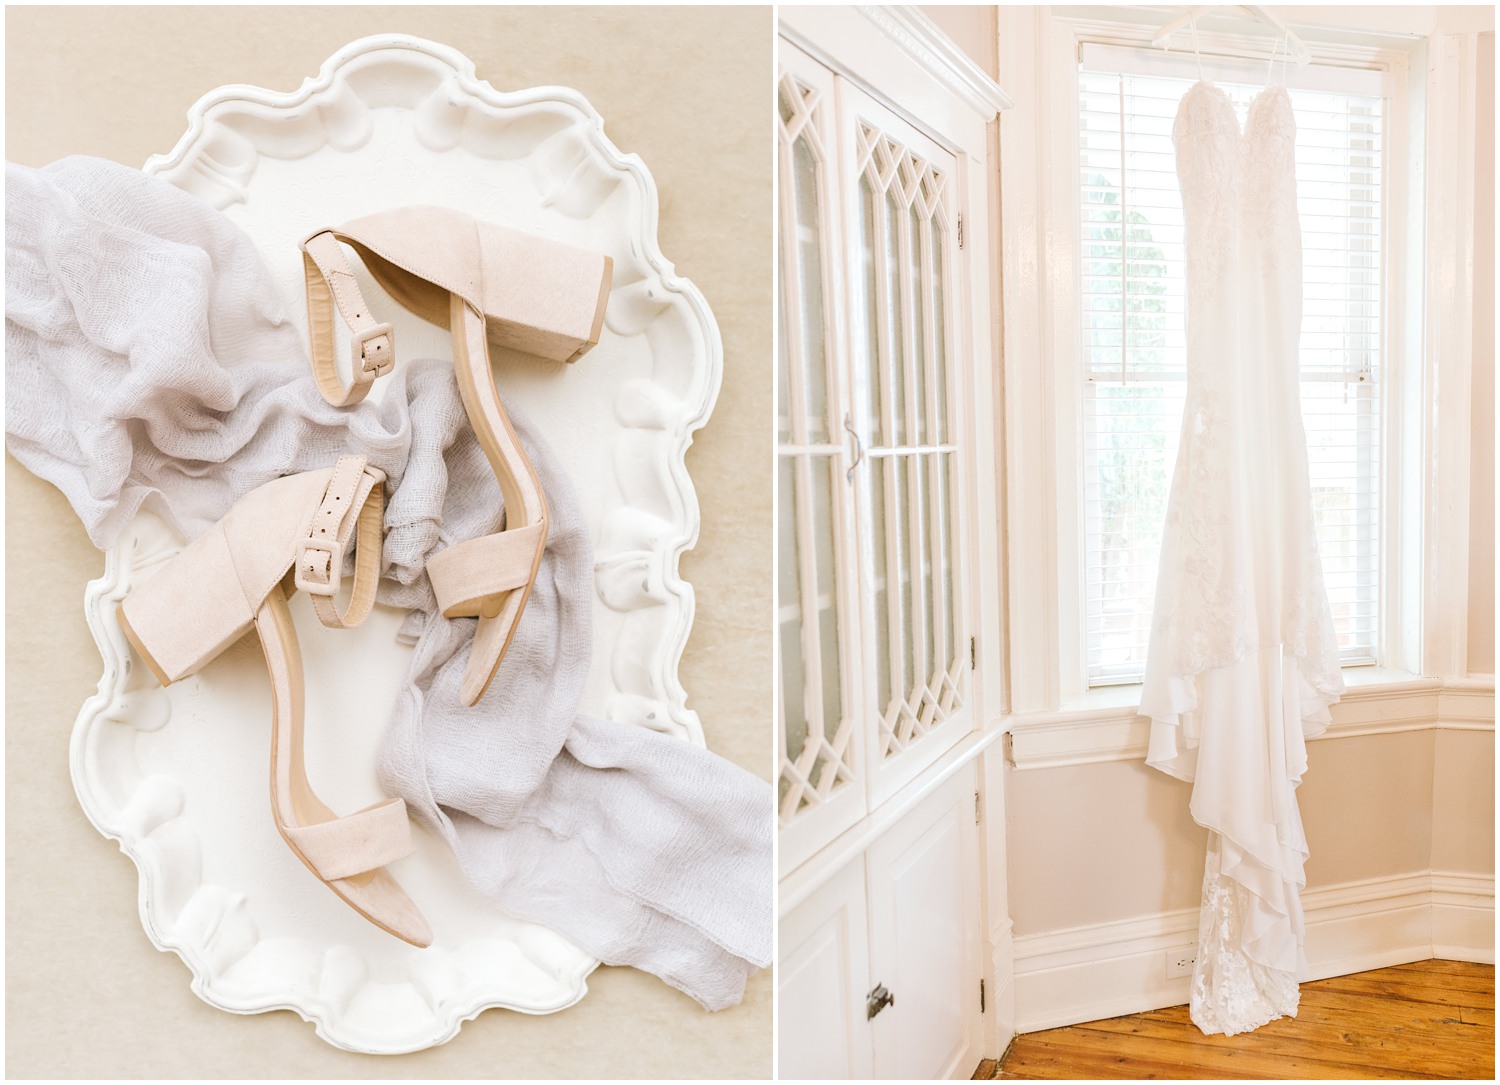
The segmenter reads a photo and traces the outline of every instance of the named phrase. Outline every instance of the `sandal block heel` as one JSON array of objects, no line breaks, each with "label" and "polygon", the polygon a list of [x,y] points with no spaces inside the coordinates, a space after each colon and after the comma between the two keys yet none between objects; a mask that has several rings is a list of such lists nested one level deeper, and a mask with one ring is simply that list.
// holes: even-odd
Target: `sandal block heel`
[{"label": "sandal block heel", "polygon": [[119,623],[130,644],[164,687],[195,673],[249,631],[255,615],[241,588],[222,522],[191,543],[154,576],[132,590],[116,611]]},{"label": "sandal block heel", "polygon": [[490,343],[557,362],[574,362],[599,342],[614,264],[610,256],[492,224],[476,222],[483,273],[483,307]]}]

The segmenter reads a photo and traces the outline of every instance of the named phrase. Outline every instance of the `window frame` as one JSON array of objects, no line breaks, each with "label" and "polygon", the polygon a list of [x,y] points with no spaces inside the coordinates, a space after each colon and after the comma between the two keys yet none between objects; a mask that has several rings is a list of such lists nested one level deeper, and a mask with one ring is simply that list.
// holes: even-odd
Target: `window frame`
[{"label": "window frame", "polygon": [[[1373,632],[1374,645],[1367,656],[1345,660],[1344,669],[1380,666],[1389,634],[1384,625],[1384,585],[1388,578],[1383,552],[1385,440],[1381,423],[1388,394],[1385,350],[1389,342],[1387,312],[1389,296],[1388,236],[1391,208],[1386,182],[1389,164],[1387,148],[1392,80],[1384,69],[1353,69],[1343,66],[1320,65],[1290,72],[1290,85],[1327,93],[1378,94],[1382,99],[1378,278],[1374,285],[1379,294],[1380,318],[1378,380],[1360,391],[1373,396],[1378,415],[1360,415],[1375,426],[1374,456],[1380,471],[1371,499],[1375,508],[1375,580],[1377,625]],[[1099,675],[1089,672],[1089,590],[1087,519],[1088,401],[1092,393],[1084,362],[1081,328],[1075,327],[1072,337],[1060,339],[1056,364],[1061,375],[1071,365],[1079,377],[1076,384],[1078,429],[1079,527],[1080,610],[1077,647],[1084,691],[1110,686],[1139,686],[1143,678],[1138,674]],[[1166,57],[1160,51],[1107,45],[1093,49],[1097,70],[1118,68],[1122,73],[1194,81],[1198,69],[1190,52]],[[1202,64],[1205,75],[1222,85],[1262,82],[1268,70],[1263,62],[1209,59]],[[1072,201],[1075,211],[1081,203],[1079,189],[1080,133],[1075,89]],[[1085,302],[1081,273],[1072,283],[1071,297],[1058,299],[1071,307],[1078,322]],[[1082,261],[1083,224],[1075,218],[1064,224]],[[1072,73],[1075,88],[1080,85],[1079,76],[1094,43],[1080,38],[1079,63]],[[1299,378],[1301,395],[1305,398],[1309,381],[1337,384],[1329,378],[1309,378],[1305,372]],[[1134,380],[1152,382],[1152,375]],[[1283,78],[1279,65],[1276,78]]]},{"label": "window frame", "polygon": [[[1009,85],[1035,92],[1028,122],[1001,133],[1001,191],[1007,421],[1007,556],[1011,628],[1035,631],[1009,640],[1012,712],[1018,715],[1099,710],[1136,703],[1140,683],[1088,687],[1084,496],[1084,432],[1080,329],[1078,73],[1083,43],[1148,50],[1158,22],[1077,18],[1054,9],[1030,35],[1008,35],[1002,10],[1000,67]],[[1422,132],[1413,128],[1412,66],[1410,47],[1390,44],[1328,44],[1307,38],[1316,62],[1380,72],[1388,82],[1385,155],[1387,184],[1381,253],[1383,306],[1380,516],[1380,656],[1360,682],[1420,671],[1424,544],[1421,517],[1405,513],[1422,507],[1424,451],[1422,350],[1423,262],[1421,156]],[[1247,56],[1258,47],[1244,36],[1199,34],[1206,71],[1217,56]]]}]

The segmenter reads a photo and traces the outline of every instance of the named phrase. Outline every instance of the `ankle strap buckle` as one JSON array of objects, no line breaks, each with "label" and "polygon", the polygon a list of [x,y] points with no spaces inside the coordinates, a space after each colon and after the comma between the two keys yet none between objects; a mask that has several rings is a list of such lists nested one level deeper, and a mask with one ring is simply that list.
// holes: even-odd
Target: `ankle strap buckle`
[{"label": "ankle strap buckle", "polygon": [[351,351],[356,373],[366,374],[372,379],[391,371],[394,359],[394,330],[390,323],[380,323],[352,333]]},{"label": "ankle strap buckle", "polygon": [[[337,593],[342,573],[344,547],[335,539],[304,538],[299,541],[294,566],[294,582],[297,589],[307,592],[311,596],[334,597]],[[326,555],[326,559],[317,557],[318,553]]]}]

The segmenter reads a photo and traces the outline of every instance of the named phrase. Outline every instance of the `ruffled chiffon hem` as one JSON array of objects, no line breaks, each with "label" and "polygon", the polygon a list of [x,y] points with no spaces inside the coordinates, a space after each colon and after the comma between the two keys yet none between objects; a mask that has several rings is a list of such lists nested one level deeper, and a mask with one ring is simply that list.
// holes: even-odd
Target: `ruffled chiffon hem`
[{"label": "ruffled chiffon hem", "polygon": [[[1308,849],[1294,793],[1307,769],[1305,741],[1325,731],[1331,719],[1329,708],[1338,695],[1318,690],[1303,674],[1298,660],[1274,647],[1255,651],[1223,668],[1147,682],[1140,712],[1152,719],[1147,765],[1194,785],[1190,809],[1195,821],[1210,831],[1190,1013],[1204,1033],[1236,1034],[1297,1011],[1297,976],[1306,970],[1300,898]],[[1214,722],[1207,730],[1200,725],[1205,716]]]}]

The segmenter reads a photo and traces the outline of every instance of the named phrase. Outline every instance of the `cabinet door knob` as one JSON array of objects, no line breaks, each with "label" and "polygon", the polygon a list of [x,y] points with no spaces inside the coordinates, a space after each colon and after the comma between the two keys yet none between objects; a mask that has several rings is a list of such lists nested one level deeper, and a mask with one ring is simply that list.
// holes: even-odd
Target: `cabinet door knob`
[{"label": "cabinet door knob", "polygon": [[872,1019],[887,1006],[894,1004],[894,995],[881,983],[875,987],[868,995],[867,1008],[867,1019]]}]

